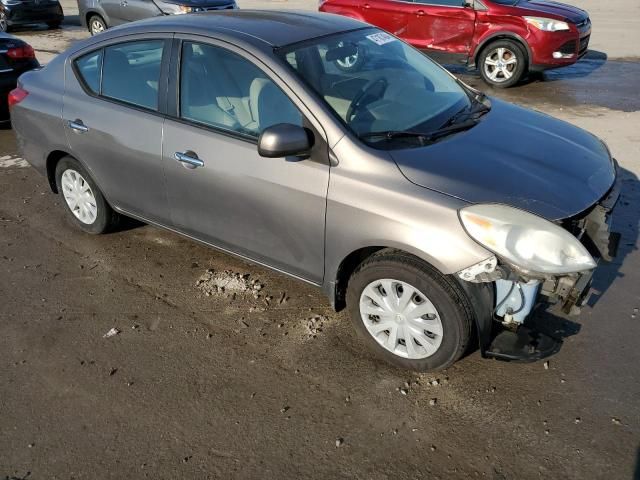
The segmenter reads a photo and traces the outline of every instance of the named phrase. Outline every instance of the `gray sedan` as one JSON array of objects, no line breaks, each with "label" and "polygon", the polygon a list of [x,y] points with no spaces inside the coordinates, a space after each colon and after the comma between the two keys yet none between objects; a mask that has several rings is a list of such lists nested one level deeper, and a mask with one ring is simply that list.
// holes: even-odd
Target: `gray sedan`
[{"label": "gray sedan", "polygon": [[87,28],[92,35],[100,33],[107,29],[125,23],[166,15],[175,15],[208,11],[228,10],[237,8],[236,0],[78,0],[79,17],[82,25]]},{"label": "gray sedan", "polygon": [[[616,165],[606,145],[594,136],[564,122],[486,96],[466,86],[416,50],[386,32],[348,18],[316,13],[238,11],[163,18],[135,23],[78,43],[39,71],[23,74],[13,95],[12,119],[24,157],[48,179],[52,190],[62,195],[68,219],[83,231],[96,234],[114,229],[124,215],[174,231],[322,288],[336,309],[346,308],[365,343],[386,360],[398,366],[422,371],[446,368],[463,355],[476,337],[482,356],[511,360],[534,360],[558,351],[558,342],[527,325],[533,306],[542,299],[559,303],[566,312],[577,313],[586,296],[597,261],[613,258],[617,237],[607,225],[619,194]],[[340,67],[357,54],[359,69]]]}]

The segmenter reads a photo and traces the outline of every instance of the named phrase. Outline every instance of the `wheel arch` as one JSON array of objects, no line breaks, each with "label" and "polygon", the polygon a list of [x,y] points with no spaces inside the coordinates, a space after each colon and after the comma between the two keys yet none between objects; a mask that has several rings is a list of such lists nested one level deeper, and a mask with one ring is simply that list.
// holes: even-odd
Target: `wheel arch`
[{"label": "wheel arch", "polygon": [[332,305],[337,312],[345,308],[346,291],[349,279],[359,265],[371,256],[378,253],[383,250],[396,251],[410,255],[423,262],[443,275],[447,275],[445,266],[435,258],[422,251],[417,249],[412,246],[393,242],[373,242],[372,245],[361,246],[351,251],[342,257],[335,267],[328,269],[324,289],[328,295]]},{"label": "wheel arch", "polygon": [[473,66],[478,66],[479,57],[484,49],[490,44],[495,41],[502,40],[509,40],[516,43],[522,47],[527,57],[526,60],[527,67],[531,66],[533,55],[527,41],[523,37],[516,33],[508,31],[502,31],[493,33],[482,40],[478,45],[473,53]]},{"label": "wheel arch", "polygon": [[54,150],[47,155],[46,162],[46,174],[52,193],[59,193],[57,188],[55,176],[55,172],[58,162],[63,158],[67,156],[71,156],[68,152],[60,150]]},{"label": "wheel arch", "polygon": [[53,193],[59,193],[57,188],[55,174],[58,163],[65,157],[70,157],[76,161],[85,169],[91,180],[95,183],[109,205],[113,205],[104,190],[101,182],[97,179],[93,169],[89,167],[89,165],[76,155],[71,152],[59,149],[51,151],[47,156],[46,161],[46,175],[51,189]]},{"label": "wheel arch", "polygon": [[466,282],[460,279],[456,275],[446,274],[424,255],[418,255],[410,249],[385,246],[371,246],[360,248],[349,253],[340,263],[337,269],[335,281],[329,283],[334,287],[329,292],[332,305],[336,311],[342,311],[346,306],[346,295],[349,279],[361,264],[371,257],[386,252],[397,252],[411,256],[435,270],[442,275],[450,278],[459,285],[466,296],[474,316],[474,338],[470,341],[470,345],[477,345],[480,349],[483,357],[491,342],[493,322],[492,311],[495,299],[495,290],[492,284],[481,283],[477,284]]}]

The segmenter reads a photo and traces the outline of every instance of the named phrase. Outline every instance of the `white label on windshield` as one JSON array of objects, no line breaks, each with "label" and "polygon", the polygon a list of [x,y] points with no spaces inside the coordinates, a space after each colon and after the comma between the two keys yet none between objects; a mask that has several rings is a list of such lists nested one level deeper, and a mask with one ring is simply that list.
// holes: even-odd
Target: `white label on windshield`
[{"label": "white label on windshield", "polygon": [[392,36],[386,33],[382,32],[378,33],[372,34],[371,35],[367,35],[366,39],[367,38],[378,45],[382,45],[395,41],[396,39]]}]

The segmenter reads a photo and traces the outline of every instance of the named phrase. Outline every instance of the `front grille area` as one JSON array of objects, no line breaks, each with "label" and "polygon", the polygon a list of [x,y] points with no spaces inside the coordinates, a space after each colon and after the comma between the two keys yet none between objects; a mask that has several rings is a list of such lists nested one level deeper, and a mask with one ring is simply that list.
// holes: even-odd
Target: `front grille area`
[{"label": "front grille area", "polygon": [[589,18],[587,18],[581,22],[577,23],[576,26],[579,30],[583,30],[591,26],[591,23]]},{"label": "front grille area", "polygon": [[580,240],[581,242],[595,258],[603,258],[610,260],[608,257],[612,243],[616,245],[620,235],[615,233],[610,233],[609,228],[610,220],[612,212],[615,207],[620,196],[621,186],[621,180],[617,172],[615,183],[611,188],[597,203],[578,215],[561,221],[560,225]]},{"label": "front grille area", "polygon": [[563,54],[567,55],[574,54],[576,51],[576,46],[577,42],[573,40],[567,42],[560,47],[559,51]]}]

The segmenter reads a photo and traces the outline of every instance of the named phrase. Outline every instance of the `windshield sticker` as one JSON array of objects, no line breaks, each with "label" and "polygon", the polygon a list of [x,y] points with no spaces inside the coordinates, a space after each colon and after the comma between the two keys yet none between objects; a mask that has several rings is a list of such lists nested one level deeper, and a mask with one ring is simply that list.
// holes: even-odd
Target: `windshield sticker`
[{"label": "windshield sticker", "polygon": [[386,33],[382,32],[373,34],[365,36],[370,40],[378,45],[383,45],[394,41],[397,39],[392,36]]}]

